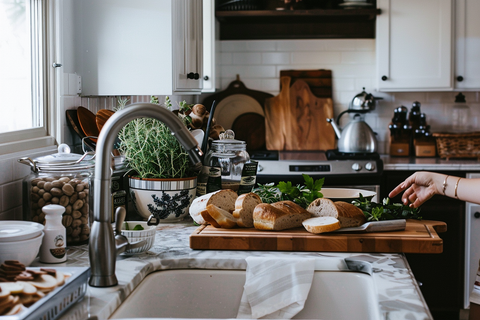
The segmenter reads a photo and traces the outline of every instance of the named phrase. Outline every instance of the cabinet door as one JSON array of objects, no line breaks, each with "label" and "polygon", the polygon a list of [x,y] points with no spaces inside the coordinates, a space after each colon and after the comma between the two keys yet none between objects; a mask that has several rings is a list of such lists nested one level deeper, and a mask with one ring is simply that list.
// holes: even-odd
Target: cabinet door
[{"label": "cabinet door", "polygon": [[377,87],[379,91],[406,91],[445,90],[452,89],[452,44],[453,0],[377,0],[377,7],[383,11],[377,18],[376,24]]},{"label": "cabinet door", "polygon": [[219,55],[218,32],[219,29],[218,22],[215,17],[215,0],[203,0],[203,87],[202,92],[215,92],[219,83],[217,82],[219,69],[216,64],[216,59]]},{"label": "cabinet door", "polygon": [[479,57],[480,53],[480,20],[478,17],[480,13],[480,1],[476,0],[456,0],[455,47],[455,87],[461,89],[480,89],[480,61]]},{"label": "cabinet door", "polygon": [[203,35],[202,0],[173,0],[174,17],[173,21],[174,43],[175,50],[174,59],[174,92],[201,92],[203,81]]}]

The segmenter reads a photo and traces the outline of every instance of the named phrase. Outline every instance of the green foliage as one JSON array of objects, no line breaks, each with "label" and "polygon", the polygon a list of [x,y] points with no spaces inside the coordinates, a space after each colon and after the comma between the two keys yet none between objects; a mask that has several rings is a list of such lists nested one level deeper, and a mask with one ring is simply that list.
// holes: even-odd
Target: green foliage
[{"label": "green foliage", "polygon": [[263,203],[272,203],[280,201],[289,200],[294,202],[304,208],[308,207],[309,204],[316,199],[324,196],[320,191],[324,183],[324,178],[319,179],[314,181],[314,179],[306,174],[302,174],[305,181],[305,185],[301,185],[293,186],[290,181],[286,182],[280,181],[278,185],[270,184],[258,184],[258,187],[252,191],[259,195]]},{"label": "green foliage", "polygon": [[[182,178],[194,176],[195,174],[192,169],[188,155],[182,146],[172,134],[169,128],[163,122],[150,118],[139,118],[130,122],[125,126],[121,130],[118,137],[120,141],[119,151],[125,155],[127,161],[130,169],[135,171],[139,178]],[[171,107],[170,99],[166,96],[165,105],[158,108]],[[158,98],[152,96],[151,102],[158,103]]]},{"label": "green foliage", "polygon": [[407,205],[404,205],[400,203],[391,203],[391,198],[385,198],[382,204],[373,202],[365,198],[361,193],[359,199],[353,200],[353,204],[361,209],[365,215],[368,221],[376,221],[396,219],[423,219],[419,214],[420,212],[420,208],[411,208]]}]

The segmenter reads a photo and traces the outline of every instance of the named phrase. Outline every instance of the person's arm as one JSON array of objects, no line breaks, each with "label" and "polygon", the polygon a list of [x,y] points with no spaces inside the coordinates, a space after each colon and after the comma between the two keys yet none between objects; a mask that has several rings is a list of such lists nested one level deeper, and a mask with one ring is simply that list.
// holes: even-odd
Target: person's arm
[{"label": "person's arm", "polygon": [[391,198],[403,192],[402,199],[402,203],[406,204],[410,204],[411,207],[418,207],[436,194],[447,196],[453,198],[457,198],[464,201],[476,203],[480,203],[480,179],[469,179],[430,172],[416,172],[390,192],[389,197]]}]

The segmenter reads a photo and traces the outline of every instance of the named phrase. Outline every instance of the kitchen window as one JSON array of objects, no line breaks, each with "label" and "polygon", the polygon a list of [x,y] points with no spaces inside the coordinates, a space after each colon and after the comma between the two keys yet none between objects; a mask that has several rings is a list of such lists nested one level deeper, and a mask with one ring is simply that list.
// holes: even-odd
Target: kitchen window
[{"label": "kitchen window", "polygon": [[50,62],[52,54],[54,41],[48,41],[53,38],[54,15],[55,9],[53,0],[0,0],[0,111],[0,154],[3,154],[53,145],[54,140],[49,133],[53,131],[53,109],[55,98],[55,86],[54,75],[55,71]]}]

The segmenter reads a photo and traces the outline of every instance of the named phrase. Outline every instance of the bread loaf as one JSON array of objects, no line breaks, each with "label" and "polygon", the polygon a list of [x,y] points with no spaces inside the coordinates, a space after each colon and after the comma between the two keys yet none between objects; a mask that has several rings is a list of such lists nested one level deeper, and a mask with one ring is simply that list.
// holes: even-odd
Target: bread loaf
[{"label": "bread loaf", "polygon": [[250,228],[254,227],[253,218],[253,212],[255,208],[258,204],[262,203],[261,198],[257,194],[250,192],[252,193],[241,194],[236,200],[235,205],[235,209],[233,212],[233,217],[237,219],[238,226],[243,227]]},{"label": "bread loaf", "polygon": [[306,209],[315,217],[323,217],[328,216],[333,217],[338,219],[342,228],[347,227],[354,227],[359,226],[365,223],[366,219],[363,211],[354,205],[349,203],[340,201],[334,202],[329,199],[325,198],[318,198],[311,203]]},{"label": "bread loaf", "polygon": [[304,220],[302,223],[306,230],[309,232],[317,234],[326,232],[330,232],[341,228],[339,220],[331,216],[328,216],[324,217],[315,217]]},{"label": "bread loaf", "polygon": [[253,216],[254,228],[262,230],[283,230],[302,226],[302,222],[311,216],[309,212],[298,205],[291,201],[282,201],[271,204],[261,203],[256,206],[253,212]]},{"label": "bread loaf", "polygon": [[235,208],[235,201],[238,196],[236,192],[232,190],[228,189],[223,189],[214,192],[203,195],[194,199],[189,209],[189,213],[195,222],[199,224],[207,224],[207,222],[202,215],[202,211],[206,210],[208,205],[213,204],[220,208],[229,212],[233,212]]},{"label": "bread loaf", "polygon": [[[211,204],[206,207],[208,208],[207,209],[208,213],[212,219],[214,219],[218,227],[224,228],[228,228],[228,229],[237,227],[237,223],[236,219],[232,216],[232,214],[227,211],[222,209],[215,205]],[[217,226],[213,224],[211,224],[215,227]]]}]

